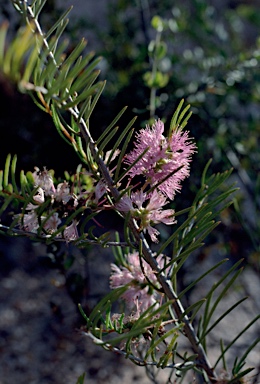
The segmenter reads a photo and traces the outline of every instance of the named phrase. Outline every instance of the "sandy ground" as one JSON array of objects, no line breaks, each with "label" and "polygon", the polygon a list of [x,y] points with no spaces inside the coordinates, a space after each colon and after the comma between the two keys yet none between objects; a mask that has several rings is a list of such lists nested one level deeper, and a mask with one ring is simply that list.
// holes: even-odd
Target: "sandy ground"
[{"label": "sandy ground", "polygon": [[[44,253],[45,247],[33,246],[25,240],[4,239],[0,247],[1,251],[0,310],[0,384],[14,383],[27,384],[76,383],[78,376],[86,372],[86,383],[147,383],[142,369],[134,366],[123,358],[104,351],[95,345],[78,331],[81,318],[74,304],[68,295],[63,278],[59,272],[44,267],[39,261]],[[101,272],[97,284],[102,290],[106,285]]]}]

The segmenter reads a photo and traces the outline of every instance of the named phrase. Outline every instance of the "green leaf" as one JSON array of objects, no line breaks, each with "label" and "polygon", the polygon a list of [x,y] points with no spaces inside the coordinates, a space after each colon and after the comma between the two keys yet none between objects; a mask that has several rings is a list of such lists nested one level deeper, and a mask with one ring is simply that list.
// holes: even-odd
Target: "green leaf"
[{"label": "green leaf", "polygon": [[225,263],[229,260],[227,259],[223,259],[218,263],[204,273],[198,278],[191,283],[183,290],[179,293],[178,297],[181,301],[181,299],[192,287],[197,285],[199,281],[200,281],[205,277],[207,276],[216,269],[224,263]]},{"label": "green leaf", "polygon": [[[136,118],[134,118],[127,126],[120,135],[114,145],[112,149],[109,157],[107,162],[107,166],[109,166],[110,163],[113,156],[115,152],[120,146],[121,142],[124,140],[126,145],[128,145],[129,141],[132,134],[132,132],[130,136],[128,136],[127,137],[128,132],[131,128]],[[127,138],[129,137],[129,139]]]},{"label": "green leaf", "polygon": [[66,104],[64,104],[63,108],[67,110],[76,106],[82,101],[88,97],[96,93],[97,89],[97,84],[95,84],[91,87],[86,87],[85,90],[71,101],[70,102],[66,102]]},{"label": "green leaf", "polygon": [[21,88],[26,90],[26,89],[25,85],[30,81],[33,76],[37,63],[39,54],[38,50],[35,46],[31,53],[26,64],[24,72],[22,78],[20,86]]},{"label": "green leaf", "polygon": [[84,384],[85,378],[85,373],[84,373],[80,376],[79,377],[76,384]]},{"label": "green leaf", "polygon": [[152,18],[151,23],[152,27],[158,31],[158,32],[162,32],[163,30],[164,25],[163,20],[162,18],[156,15]]},{"label": "green leaf", "polygon": [[157,367],[165,368],[169,360],[173,356],[175,351],[173,351],[173,349],[176,343],[176,341],[178,337],[178,333],[176,332],[173,337],[169,344],[168,344],[167,348],[165,352],[161,357],[159,360],[158,364],[157,362]]},{"label": "green leaf", "polygon": [[108,306],[108,302],[113,302],[119,299],[126,290],[128,286],[126,286],[114,289],[107,295],[102,299],[99,302],[92,311],[87,321],[87,325],[86,325],[88,329],[92,329],[92,327],[93,323],[98,321],[101,317],[102,312],[106,312]]},{"label": "green leaf", "polygon": [[[77,94],[81,95],[80,94],[80,93],[83,89],[87,90],[86,89],[90,88],[98,77],[100,73],[100,70],[96,70],[89,73],[85,71],[77,77],[74,80],[71,86],[69,85],[70,88],[67,87],[66,91],[64,86],[64,91],[60,92],[60,96],[62,100],[63,99],[69,94],[72,98]],[[69,76],[67,80],[70,84],[71,83],[71,79]],[[104,86],[104,82],[100,83]]]},{"label": "green leaf", "polygon": [[[219,362],[226,353],[230,348],[245,332],[255,323],[260,319],[260,315],[258,315],[234,338],[224,349],[220,355],[217,359],[214,365],[213,369],[215,369]],[[258,341],[259,343],[259,338]]]},{"label": "green leaf", "polygon": [[247,369],[241,372],[232,379],[229,382],[228,380],[228,384],[234,384],[243,383],[243,382],[239,380],[241,379],[247,375],[249,374],[247,373],[249,373],[255,369],[256,368],[247,368]]},{"label": "green leaf", "polygon": [[[69,14],[73,8],[73,6],[70,6],[59,18],[45,34],[45,39],[48,40],[49,38],[53,33],[60,25],[60,24],[64,24],[66,21],[65,19]],[[58,38],[58,36],[55,37]]]},{"label": "green leaf", "polygon": [[[55,62],[52,57],[52,56],[55,57],[59,57],[60,60],[60,56],[57,55],[57,50],[60,51],[59,46],[59,41],[69,21],[68,19],[67,19],[59,25],[55,34],[56,35],[52,37],[49,43],[49,56],[53,59],[48,61],[50,62],[53,61],[57,68],[60,64],[55,58]],[[63,42],[60,44],[62,47],[67,45],[67,43],[66,41],[64,45]]]},{"label": "green leaf", "polygon": [[78,307],[81,314],[86,322],[90,321],[89,320],[89,319],[85,313],[81,305],[82,304],[78,304]]},{"label": "green leaf", "polygon": [[12,202],[14,198],[13,194],[12,196],[11,194],[10,196],[6,198],[0,209],[0,217],[1,217],[3,213],[8,207]]},{"label": "green leaf", "polygon": [[[131,329],[127,334],[126,350],[131,350],[130,346],[132,338],[145,332],[147,328],[151,326],[152,323],[155,327],[157,323],[158,324],[161,324],[165,317],[165,309],[169,307],[172,303],[172,301],[168,301],[160,306],[160,307],[154,310],[156,303],[149,308],[141,314],[139,318],[134,322]],[[123,334],[122,340],[126,338]]]},{"label": "green leaf", "polygon": [[223,318],[224,318],[230,313],[238,306],[244,301],[248,298],[246,297],[241,299],[232,306],[219,317],[206,331],[206,332],[201,335],[200,340],[203,340],[206,336],[208,334],[220,323]]},{"label": "green leaf", "polygon": [[110,132],[114,127],[117,122],[123,114],[127,108],[128,107],[124,107],[113,120],[104,131],[99,137],[96,141],[96,142],[97,147]]},{"label": "green leaf", "polygon": [[187,105],[180,115],[177,121],[177,125],[176,129],[182,129],[187,125],[188,121],[192,114],[191,110],[185,117],[185,115],[188,111],[190,107],[190,105]]},{"label": "green leaf", "polygon": [[5,55],[5,50],[6,36],[8,28],[8,22],[3,22],[1,26],[0,27],[0,67],[3,67],[3,63]]},{"label": "green leaf", "polygon": [[205,186],[206,175],[210,166],[211,162],[212,164],[212,159],[210,159],[207,163],[205,167],[204,168],[203,173],[202,171],[201,184],[202,188],[206,187]]},{"label": "green leaf", "polygon": [[155,56],[157,60],[161,60],[166,56],[167,52],[167,46],[165,42],[161,41],[156,45],[155,54]]},{"label": "green leaf", "polygon": [[162,88],[166,86],[169,80],[169,75],[165,73],[163,73],[158,70],[155,73],[150,71],[148,71],[143,75],[143,79],[146,85],[150,88]]},{"label": "green leaf", "polygon": [[119,127],[114,127],[109,133],[102,141],[103,142],[100,142],[97,154],[97,156],[98,158],[101,154],[104,148],[109,144],[112,139],[116,134],[118,130]]},{"label": "green leaf", "polygon": [[169,244],[170,244],[178,237],[182,230],[183,230],[189,226],[193,219],[200,211],[204,209],[204,207],[200,207],[196,212],[192,212],[194,213],[189,215],[189,216],[181,226],[176,230],[174,232],[166,241],[166,242],[162,244],[160,248],[157,252],[157,254],[161,254]]},{"label": "green leaf", "polygon": [[17,156],[15,155],[12,160],[11,165],[11,182],[14,189],[14,192],[18,194],[17,195],[19,194],[18,188],[16,182],[15,174],[16,170],[17,158]]},{"label": "green leaf", "polygon": [[38,66],[35,70],[34,77],[34,83],[38,85],[46,86],[46,89],[49,89],[55,82],[57,75],[59,71],[59,67],[64,59],[64,52],[68,45],[68,40],[63,40],[59,46],[55,47],[57,45],[57,41],[53,38],[49,44],[48,48],[44,47],[41,51],[41,54],[39,58]]},{"label": "green leaf", "polygon": [[[227,370],[227,366],[225,356],[225,354],[222,355],[223,368],[226,372]],[[222,353],[223,353],[225,347],[224,346],[223,340],[221,338],[220,343],[221,354]]]},{"label": "green leaf", "polygon": [[[84,118],[87,122],[90,117],[101,95],[105,87],[106,83],[106,81],[103,82],[99,84],[101,85],[97,87],[97,90],[92,102],[90,103],[90,107],[88,101],[86,101],[86,106],[89,106],[86,113],[85,112]],[[81,118],[85,111],[84,109],[82,110],[80,110],[79,116],[78,117],[79,122]],[[81,106],[81,109],[84,107],[82,106]]]},{"label": "green leaf", "polygon": [[201,299],[195,303],[191,305],[187,308],[185,310],[182,314],[180,318],[179,316],[179,321],[182,321],[184,317],[194,310],[197,311],[198,311],[205,302],[207,300],[204,298],[202,299]]},{"label": "green leaf", "polygon": [[21,170],[20,174],[20,178],[21,192],[24,197],[26,196],[28,186],[28,182],[23,170]]},{"label": "green leaf", "polygon": [[[40,14],[40,13],[42,10],[47,1],[48,0],[43,0],[36,2],[36,1],[34,2],[35,4],[33,7],[32,6],[30,7],[33,8],[34,12],[34,18],[37,20]],[[37,4],[35,3],[39,3]]]},{"label": "green leaf", "polygon": [[[257,337],[253,342],[246,350],[243,355],[240,359],[237,364],[238,367],[242,367],[243,363],[245,362],[248,355],[253,349],[260,341],[260,337]],[[237,371],[236,374],[238,373]]]},{"label": "green leaf", "polygon": [[6,159],[5,167],[4,172],[3,184],[3,188],[6,189],[8,187],[9,181],[9,175],[11,160],[11,154],[8,154],[7,158]]},{"label": "green leaf", "polygon": [[182,99],[179,104],[171,120],[170,127],[170,134],[172,134],[178,127],[178,123],[179,119],[178,118],[184,102],[184,99]]},{"label": "green leaf", "polygon": [[[153,356],[153,360],[155,360],[155,355],[154,357],[155,352],[159,345],[163,343],[166,339],[172,335],[174,335],[175,336],[171,339],[171,343],[175,344],[176,340],[179,336],[179,332],[183,327],[182,323],[177,326],[171,327],[173,328],[166,332],[158,339],[154,338],[158,333],[159,327],[160,329],[160,324],[158,323],[155,328],[156,332],[153,336],[150,346],[145,355],[144,360],[148,360],[149,355]],[[159,367],[163,365],[163,361],[161,360],[160,359],[157,366]],[[169,345],[167,349],[170,353],[171,348]],[[167,357],[169,357],[170,358],[169,354]]]},{"label": "green leaf", "polygon": [[0,193],[3,189],[3,174],[4,174],[3,170],[0,170]]},{"label": "green leaf", "polygon": [[56,108],[52,103],[51,108],[53,121],[56,128],[58,132],[63,139],[67,144],[72,145],[71,141],[64,135],[64,128],[62,123],[61,122],[58,112],[57,113]]},{"label": "green leaf", "polygon": [[[227,282],[218,297],[215,301],[210,310],[205,311],[204,315],[203,324],[203,334],[205,334],[206,333],[209,322],[213,315],[219,303],[222,299],[227,291],[237,278],[239,276],[243,269],[241,267],[241,269],[237,271],[228,283]],[[234,269],[234,265],[214,286],[210,291],[210,297],[212,296],[211,295],[222,282],[232,273],[235,268]],[[239,265],[242,261],[241,259],[239,262],[235,264],[235,266]]]},{"label": "green leaf", "polygon": [[86,46],[87,43],[85,39],[83,38],[77,45],[66,59],[63,63],[62,66],[63,67],[67,67],[65,66],[69,65],[73,64],[82,52]]}]

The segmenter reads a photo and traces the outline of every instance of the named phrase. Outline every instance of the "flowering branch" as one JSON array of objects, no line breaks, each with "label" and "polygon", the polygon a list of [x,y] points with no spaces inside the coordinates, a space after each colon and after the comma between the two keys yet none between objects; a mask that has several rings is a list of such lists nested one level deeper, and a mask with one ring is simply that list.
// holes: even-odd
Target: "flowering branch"
[{"label": "flowering branch", "polygon": [[[166,277],[164,273],[162,273],[144,236],[137,224],[135,220],[131,218],[128,223],[129,228],[135,239],[137,244],[142,243],[142,255],[151,268],[157,273],[158,279],[168,299],[173,301],[173,307],[178,319],[181,318],[185,325],[184,330],[185,334],[189,340],[194,351],[198,356],[199,367],[204,369],[212,383],[217,382],[217,377],[210,364],[203,348],[199,340],[196,335],[195,331],[190,322],[188,317],[185,315],[185,311],[177,295],[173,289],[170,279]],[[109,172],[101,157],[97,155],[97,151],[95,144],[83,119],[80,119],[80,127],[81,133],[86,143],[89,143],[92,155],[96,160],[103,177],[115,201],[119,200],[120,194],[116,187],[115,189],[115,184],[109,173]],[[155,136],[160,138],[162,136],[163,126],[160,122],[156,127],[155,132]],[[147,146],[150,142],[141,142],[140,138],[141,132],[138,139],[142,146]],[[73,115],[78,119],[78,113],[74,110],[70,110]],[[129,155],[128,162],[130,162],[135,158],[133,155]],[[168,187],[165,192],[172,196]],[[142,148],[134,155],[138,156]],[[137,172],[133,169],[130,171],[135,174]],[[156,162],[156,158],[150,161],[152,162]],[[172,189],[173,193],[177,189],[175,185],[175,189]],[[141,160],[142,164],[145,160],[144,158]],[[187,170],[183,175],[187,176]],[[192,151],[195,146],[191,146]],[[187,137],[185,133],[185,141]],[[149,177],[153,178],[153,174]]]},{"label": "flowering branch", "polygon": [[[65,60],[57,45],[66,23],[67,11],[63,14],[58,22],[45,35],[38,19],[44,0],[35,0],[29,5],[27,1],[13,0],[14,5],[26,19],[28,24],[26,44],[20,46],[24,54],[20,64],[29,57],[25,72],[17,77],[20,87],[30,93],[39,107],[51,115],[58,131],[68,144],[72,146],[88,169],[78,168],[76,182],[73,178],[57,183],[49,171],[36,169],[31,175],[20,174],[21,188],[16,185],[15,176],[16,158],[8,157],[4,172],[0,173],[0,194],[6,200],[0,211],[1,215],[13,201],[23,205],[22,210],[14,217],[11,226],[0,224],[0,229],[9,233],[44,239],[47,243],[59,241],[71,242],[78,246],[93,244],[117,247],[119,264],[113,264],[110,282],[112,290],[107,297],[101,300],[88,318],[81,310],[87,324],[86,335],[106,349],[122,354],[138,364],[181,370],[197,369],[212,383],[219,382],[215,368],[218,362],[212,367],[205,352],[206,336],[213,327],[209,324],[218,303],[241,272],[236,272],[211,307],[211,300],[217,286],[232,274],[237,265],[232,267],[209,292],[205,298],[184,309],[181,298],[188,290],[208,273],[204,274],[179,294],[173,282],[178,272],[191,253],[200,247],[204,238],[219,224],[214,220],[219,212],[231,203],[225,201],[235,189],[231,187],[216,197],[211,197],[229,176],[230,171],[206,178],[207,166],[202,176],[201,187],[196,196],[192,207],[186,210],[187,218],[154,253],[149,241],[157,244],[160,233],[158,229],[154,228],[157,224],[176,225],[176,212],[167,206],[181,189],[181,182],[189,176],[191,159],[197,148],[190,138],[188,132],[183,130],[191,114],[188,106],[182,110],[183,100],[178,106],[171,121],[168,134],[164,132],[164,122],[158,119],[153,125],[140,130],[135,136],[133,150],[126,153],[132,132],[133,119],[118,137],[116,124],[124,111],[120,112],[96,142],[91,135],[89,119],[104,87],[104,83],[95,83],[99,71],[94,71],[97,61],[91,62],[92,55],[83,60],[80,55],[85,45],[81,42]],[[85,234],[85,226],[91,220],[98,224],[96,217],[103,210],[116,211],[124,221],[125,241],[113,241],[108,232],[96,238],[91,229]],[[187,338],[196,356],[181,356],[177,352],[177,337],[181,334]],[[122,299],[129,314],[110,315],[112,302]],[[206,307],[203,320],[197,334],[192,324],[193,319],[206,300]],[[131,348],[139,348],[142,338],[146,344],[146,355],[142,358],[135,356]],[[173,258],[164,255],[166,248],[173,244]],[[104,149],[110,145],[111,139],[117,137],[116,144],[104,154]],[[161,344],[167,347],[157,360],[156,353]],[[115,339],[103,340],[103,335],[119,334]],[[15,57],[14,48],[10,47],[8,53],[9,60]],[[65,110],[72,118],[69,124],[62,115]],[[175,355],[182,359],[182,363],[174,363]],[[57,44],[49,44],[52,33]],[[12,75],[11,71],[5,65],[5,75]],[[28,43],[29,30],[34,40]],[[117,343],[124,343],[121,349],[117,347]],[[129,253],[123,253],[122,247],[126,248]],[[120,153],[118,147],[124,142]],[[171,356],[173,364],[168,364]],[[117,165],[112,167],[113,160]],[[38,96],[37,101],[33,92]],[[147,360],[151,356],[153,361]]]}]

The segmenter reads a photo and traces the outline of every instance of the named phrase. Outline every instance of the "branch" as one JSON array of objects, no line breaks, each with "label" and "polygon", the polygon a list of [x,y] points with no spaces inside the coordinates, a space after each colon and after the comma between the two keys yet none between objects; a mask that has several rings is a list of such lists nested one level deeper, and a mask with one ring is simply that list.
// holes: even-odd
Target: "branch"
[{"label": "branch", "polygon": [[[157,274],[158,279],[168,299],[173,301],[173,308],[178,318],[182,318],[182,322],[184,323],[184,331],[186,336],[189,340],[194,351],[198,356],[198,367],[202,368],[207,374],[211,382],[215,384],[218,380],[216,375],[211,366],[204,349],[201,344],[192,325],[189,320],[188,316],[184,315],[185,311],[173,288],[171,281],[165,274],[161,272],[157,262],[153,255],[153,253],[146,240],[143,233],[139,229],[138,225],[134,219],[130,219],[128,225],[134,236],[137,243],[142,242],[143,247],[142,248],[143,256],[145,260]],[[109,173],[109,172],[101,157],[97,157],[97,150],[92,139],[88,134],[88,130],[85,130],[86,125],[83,119],[79,122],[81,123],[80,127],[83,138],[88,142],[90,140],[90,149],[93,157],[97,159],[97,163],[104,179],[105,179],[112,195],[116,201],[119,197],[120,193],[114,186],[115,184]]]},{"label": "branch", "polygon": [[[118,354],[122,355],[131,360],[135,363],[140,366],[157,366],[158,363],[153,361],[146,361],[136,356],[123,351],[116,347],[115,347],[108,343],[104,343],[104,341],[94,336],[92,333],[88,332],[81,331],[82,334],[92,339],[93,342],[98,345],[101,345],[104,349],[112,351]],[[184,369],[190,369],[196,366],[196,360],[192,362],[179,363],[166,365],[164,368],[170,368],[179,370]]]},{"label": "branch", "polygon": [[[217,383],[217,377],[209,362],[206,354],[187,315],[184,315],[185,311],[175,291],[169,278],[167,278],[165,274],[161,272],[157,262],[153,255],[153,253],[146,240],[143,233],[139,229],[138,225],[134,219],[130,219],[128,223],[129,228],[132,232],[137,243],[138,244],[142,243],[142,253],[145,260],[151,267],[154,272],[157,273],[158,279],[168,299],[173,301],[173,308],[178,318],[181,318],[184,324],[184,331],[194,351],[198,355],[197,362],[197,366],[206,372],[211,383]],[[82,137],[89,146],[92,157],[94,158],[114,200],[117,201],[121,195],[115,186],[116,185],[109,172],[104,162],[99,154],[94,141],[90,133],[89,128],[83,118],[79,118],[79,112],[77,106],[75,106],[67,109],[74,116],[79,123],[80,131]],[[50,49],[39,24],[33,12],[32,8],[28,5],[26,0],[23,1],[28,11],[30,18],[32,18],[35,24],[36,29],[43,39],[44,44],[48,50],[50,59],[51,59],[58,70],[58,67],[53,54]],[[94,336],[88,334],[88,336],[94,338]],[[132,357],[136,362],[137,362],[136,358]]]},{"label": "branch", "polygon": [[[0,231],[1,229],[6,233],[13,233],[14,235],[27,237],[35,239],[43,240],[50,239],[50,237],[52,241],[59,242],[64,242],[68,243],[67,240],[61,237],[53,237],[49,234],[45,235],[44,234],[40,235],[36,233],[27,231],[21,229],[11,228],[7,226],[0,224]],[[125,242],[110,241],[102,243],[97,241],[98,240],[85,239],[81,239],[83,240],[79,240],[71,241],[69,242],[70,243],[78,245],[97,245],[109,247],[129,247],[129,243]]]}]

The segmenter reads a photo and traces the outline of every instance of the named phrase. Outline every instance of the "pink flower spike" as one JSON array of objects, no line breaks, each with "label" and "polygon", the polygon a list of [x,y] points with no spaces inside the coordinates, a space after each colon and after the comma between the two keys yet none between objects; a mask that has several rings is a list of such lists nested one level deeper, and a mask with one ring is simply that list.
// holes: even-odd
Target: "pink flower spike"
[{"label": "pink flower spike", "polygon": [[195,152],[196,148],[195,144],[191,142],[187,131],[175,130],[169,138],[163,135],[164,129],[164,125],[161,120],[157,120],[151,128],[148,126],[136,134],[135,148],[130,153],[125,156],[124,162],[129,165],[133,164],[140,155],[148,148],[148,150],[128,172],[130,178],[140,175],[143,175],[151,186],[158,185],[158,189],[170,199],[172,200],[174,196],[181,188],[181,183],[185,178],[189,176],[189,164],[191,160],[191,155]]},{"label": "pink flower spike", "polygon": [[[111,268],[110,287],[113,289],[124,286],[128,283],[128,287],[122,296],[122,299],[125,300],[127,307],[131,310],[135,310],[138,317],[139,315],[158,301],[158,293],[152,290],[149,284],[148,280],[150,281],[159,288],[158,282],[156,276],[148,263],[142,259],[142,266],[141,268],[139,254],[136,252],[126,255],[126,260],[129,265],[127,268],[122,266],[120,268],[114,264],[111,264]],[[169,262],[169,259],[164,257],[162,254],[157,259],[160,268],[164,268],[165,262]]]}]

